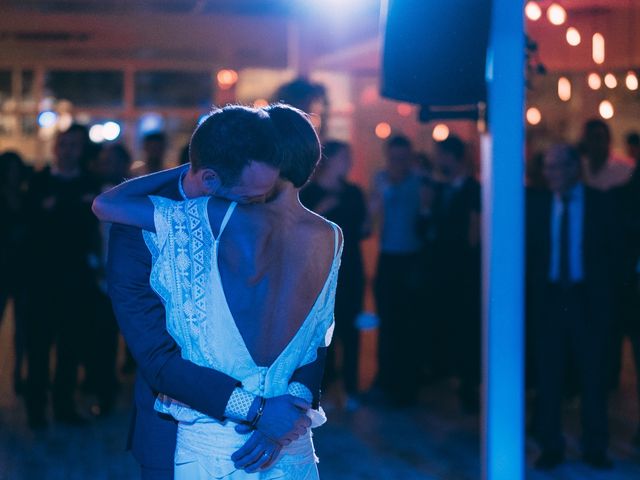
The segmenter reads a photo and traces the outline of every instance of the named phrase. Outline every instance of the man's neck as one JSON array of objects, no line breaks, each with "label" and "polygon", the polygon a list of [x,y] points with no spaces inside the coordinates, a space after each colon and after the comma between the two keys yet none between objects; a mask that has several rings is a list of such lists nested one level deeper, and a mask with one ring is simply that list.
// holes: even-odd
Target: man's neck
[{"label": "man's neck", "polygon": [[185,173],[183,174],[180,181],[182,186],[183,192],[187,198],[195,198],[201,196],[202,194],[199,189],[198,185],[195,181],[192,170],[190,169]]}]

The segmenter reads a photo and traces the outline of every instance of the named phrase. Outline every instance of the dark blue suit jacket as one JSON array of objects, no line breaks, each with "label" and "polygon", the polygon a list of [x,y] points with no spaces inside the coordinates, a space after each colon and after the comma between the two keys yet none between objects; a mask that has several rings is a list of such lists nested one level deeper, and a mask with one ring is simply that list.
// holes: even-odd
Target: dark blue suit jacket
[{"label": "dark blue suit jacket", "polygon": [[[166,329],[165,310],[161,300],[150,287],[151,255],[145,243],[140,229],[122,225],[114,224],[110,232],[108,260],[108,286],[116,317],[125,340],[138,366],[138,375],[136,380],[134,408],[128,444],[138,462],[145,467],[172,469],[177,427],[174,419],[158,414],[153,407],[157,393],[162,392],[214,418],[223,419],[227,402],[233,390],[240,382],[224,373],[196,365],[182,358],[180,349]],[[314,406],[318,405],[326,349],[321,348],[316,361],[297,370],[291,380],[302,383],[314,393]],[[175,187],[158,193],[173,199],[180,199],[176,183]]]}]

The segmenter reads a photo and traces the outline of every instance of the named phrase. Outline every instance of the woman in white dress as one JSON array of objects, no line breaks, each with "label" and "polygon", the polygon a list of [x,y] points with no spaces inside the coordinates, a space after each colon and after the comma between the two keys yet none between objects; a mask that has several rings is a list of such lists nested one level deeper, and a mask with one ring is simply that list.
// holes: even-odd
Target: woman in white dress
[{"label": "woman in white dress", "polygon": [[[244,418],[254,426],[259,422],[263,399],[291,393],[289,380],[296,369],[315,360],[318,348],[329,344],[333,328],[334,297],[342,247],[342,236],[338,227],[304,208],[298,200],[299,188],[306,182],[320,156],[319,142],[311,124],[303,113],[290,107],[279,105],[265,108],[273,124],[279,150],[280,178],[265,203],[244,204],[217,197],[222,190],[233,199],[227,179],[217,173],[213,163],[211,182],[220,184],[215,195],[183,201],[176,201],[149,195],[171,181],[177,181],[187,167],[181,167],[129,181],[98,197],[93,209],[101,220],[132,225],[145,229],[145,239],[153,255],[151,285],[164,301],[167,312],[167,328],[181,348],[183,357],[241,380],[242,388],[236,389],[238,403],[247,398],[255,411]],[[286,446],[275,445],[270,449],[244,447],[243,459],[231,458],[249,439],[248,427],[240,434],[233,421],[220,422],[161,394],[156,401],[156,410],[174,417],[179,423],[175,462],[175,479],[190,479],[317,479],[318,475],[310,430]],[[321,412],[311,411],[313,427],[325,421]],[[194,147],[198,131],[192,137],[192,154],[206,154],[206,150]]]}]

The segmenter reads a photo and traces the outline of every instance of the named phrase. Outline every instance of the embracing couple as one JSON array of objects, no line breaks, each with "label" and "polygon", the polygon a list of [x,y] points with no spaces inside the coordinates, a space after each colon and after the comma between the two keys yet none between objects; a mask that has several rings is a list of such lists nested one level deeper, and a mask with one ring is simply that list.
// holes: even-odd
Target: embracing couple
[{"label": "embracing couple", "polygon": [[94,211],[101,221],[112,222],[109,245],[109,291],[121,330],[138,366],[134,409],[129,444],[141,468],[143,479],[318,479],[310,428],[327,421],[318,404],[325,352],[332,335],[334,299],[342,246],[342,234],[337,226],[305,209],[298,200],[299,189],[307,182],[320,158],[320,143],[305,113],[283,104],[261,109],[233,106],[214,111],[195,131],[191,140],[189,165],[130,180],[99,196],[94,203]]}]

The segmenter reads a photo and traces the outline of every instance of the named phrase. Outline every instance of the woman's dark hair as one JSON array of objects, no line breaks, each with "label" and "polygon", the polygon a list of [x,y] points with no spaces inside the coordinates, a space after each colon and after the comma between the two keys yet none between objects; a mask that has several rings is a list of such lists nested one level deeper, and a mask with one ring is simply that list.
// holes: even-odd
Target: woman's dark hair
[{"label": "woman's dark hair", "polygon": [[189,150],[189,155],[192,167],[196,171],[202,168],[210,168],[216,171],[224,185],[234,184],[239,178],[244,168],[253,161],[269,164],[277,168],[279,167],[278,158],[275,154],[276,146],[274,129],[267,113],[263,110],[247,107],[234,105],[215,110],[197,127],[191,139]]},{"label": "woman's dark hair", "polygon": [[303,111],[285,104],[274,104],[264,109],[268,114],[275,129],[277,144],[276,156],[280,171],[280,177],[291,181],[296,188],[300,188],[307,183],[320,159],[321,150],[319,138],[307,115]]}]

